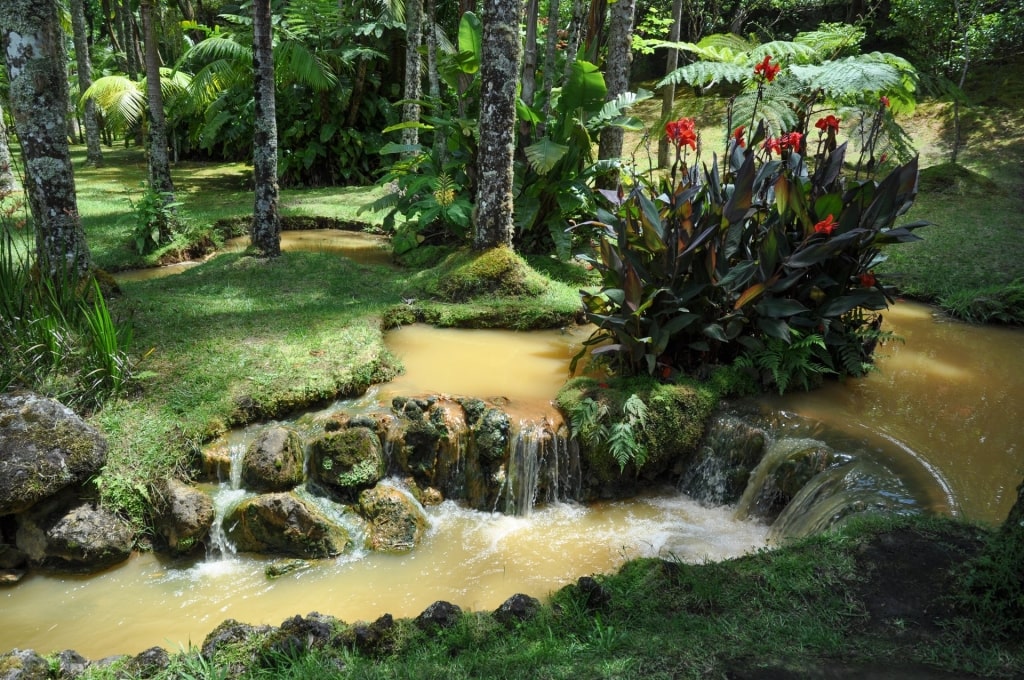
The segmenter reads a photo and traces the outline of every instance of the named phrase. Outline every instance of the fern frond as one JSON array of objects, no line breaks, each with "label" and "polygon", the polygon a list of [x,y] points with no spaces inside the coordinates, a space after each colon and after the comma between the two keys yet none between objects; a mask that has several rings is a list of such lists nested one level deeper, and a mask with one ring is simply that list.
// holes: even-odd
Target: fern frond
[{"label": "fern frond", "polygon": [[758,44],[739,35],[731,33],[721,33],[706,36],[697,43],[697,49],[739,52],[743,52],[750,53]]},{"label": "fern frond", "polygon": [[751,79],[752,73],[750,65],[745,59],[742,63],[727,63],[708,61],[693,62],[673,71],[667,75],[658,83],[658,87],[668,84],[677,84],[685,83],[692,86],[709,87],[720,82],[742,83]]},{"label": "fern frond", "polygon": [[903,83],[903,74],[894,66],[883,60],[877,60],[861,55],[818,64],[794,65],[788,70],[810,90],[821,89],[829,99],[840,101],[847,101],[860,96],[865,92],[882,92],[900,89]]},{"label": "fern frond", "polygon": [[623,413],[629,423],[641,425],[641,427],[646,426],[648,413],[647,404],[637,395],[632,393],[623,404]]},{"label": "fern frond", "polygon": [[821,59],[821,55],[813,46],[791,41],[773,41],[759,45],[751,50],[748,57],[749,63],[756,63],[761,61],[767,56],[771,56],[774,63],[781,64],[802,64],[815,62]]},{"label": "fern frond", "polygon": [[866,34],[864,28],[858,25],[846,24],[822,24],[817,31],[801,32],[794,38],[794,42],[802,44],[811,48],[825,59],[832,59],[844,55],[857,48],[863,40]]},{"label": "fern frond", "polygon": [[607,445],[609,453],[620,466],[620,470],[625,468],[628,463],[633,462],[638,469],[646,459],[646,449],[637,441],[637,434],[631,424],[627,422],[617,422],[612,424],[608,432]]}]

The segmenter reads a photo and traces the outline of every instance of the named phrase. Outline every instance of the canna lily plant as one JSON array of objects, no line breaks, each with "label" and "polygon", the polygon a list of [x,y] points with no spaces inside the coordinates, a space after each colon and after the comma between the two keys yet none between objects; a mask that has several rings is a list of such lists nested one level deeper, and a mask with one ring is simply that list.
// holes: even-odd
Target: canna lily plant
[{"label": "canna lily plant", "polygon": [[[880,181],[875,179],[876,164],[848,178],[848,144],[838,142],[842,120],[831,113],[809,122],[813,116],[801,116],[805,126],[772,136],[763,118],[748,138],[746,125],[732,129],[722,158],[701,159],[699,133],[692,118],[669,122],[665,130],[677,153],[668,176],[655,180],[636,175],[631,186],[601,192],[607,203],[586,226],[594,230],[595,254],[583,258],[602,274],[600,290],[581,292],[589,320],[598,326],[576,359],[589,351],[619,375],[651,374],[665,379],[679,372],[699,375],[718,365],[735,364],[755,368],[781,391],[794,384],[810,385],[808,377],[828,373],[859,375],[869,369],[882,311],[892,300],[893,291],[874,272],[885,244],[918,240],[912,231],[928,223],[894,224],[912,206],[917,190],[918,166],[916,158],[895,166]],[[762,94],[782,68],[767,56],[754,67],[755,85]],[[879,98],[873,115],[879,122],[891,114],[884,98]]]}]

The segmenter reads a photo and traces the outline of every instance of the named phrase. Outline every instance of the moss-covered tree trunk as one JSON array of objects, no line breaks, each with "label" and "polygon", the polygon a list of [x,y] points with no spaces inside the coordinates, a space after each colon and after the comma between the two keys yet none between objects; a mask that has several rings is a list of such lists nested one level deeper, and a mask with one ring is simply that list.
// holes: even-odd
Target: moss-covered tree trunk
[{"label": "moss-covered tree trunk", "polygon": [[480,136],[478,156],[479,164],[474,249],[483,250],[504,245],[511,246],[513,231],[513,163],[516,113],[515,104],[521,57],[521,43],[519,39],[520,0],[485,0],[482,17],[481,96],[479,124]]},{"label": "moss-covered tree trunk", "polygon": [[280,255],[280,220],[278,210],[279,191],[277,173],[277,136],[275,91],[270,0],[255,0],[253,4],[255,113],[254,154],[255,205],[251,233],[252,245],[265,257],[275,257]]},{"label": "moss-covered tree trunk", "polygon": [[13,169],[13,161],[10,150],[7,128],[5,121],[3,108],[0,105],[0,195],[13,190],[16,186],[16,182]]},{"label": "moss-covered tree trunk", "polygon": [[[629,79],[632,57],[631,44],[636,0],[618,0],[611,4],[605,76],[607,87],[607,100],[613,100],[629,90]],[[601,129],[599,143],[599,158],[613,160],[622,157],[624,132],[621,127],[612,125]],[[614,187],[618,180],[618,171],[608,173],[601,178],[604,187]]]},{"label": "moss-covered tree trunk", "polygon": [[[414,123],[419,121],[420,113],[420,106],[417,102],[421,97],[422,92],[421,83],[421,61],[419,49],[422,39],[423,0],[406,0],[406,49],[404,95],[405,102],[402,108],[402,122],[407,123]],[[416,127],[409,127],[402,130],[402,145],[414,145],[418,143],[418,131]]]},{"label": "moss-covered tree trunk", "polygon": [[[90,55],[86,29],[84,6],[84,0],[72,0],[70,4],[74,43],[79,86],[79,92],[85,92],[92,84]],[[90,98],[84,102],[83,112],[87,155],[86,160],[89,165],[97,166],[102,164],[103,159],[100,141],[99,125],[96,113],[95,101]]]},{"label": "moss-covered tree trunk", "polygon": [[[161,195],[169,213],[173,213],[174,188],[171,176],[163,98],[160,85],[160,61],[158,36],[154,19],[154,0],[142,0],[140,4],[140,13],[142,20],[144,36],[147,104],[149,116],[149,177],[151,189]],[[169,240],[171,227],[170,223],[162,223],[160,241]]]},{"label": "moss-covered tree trunk", "polygon": [[66,56],[63,46],[64,35],[60,27],[57,0],[3,0],[0,4],[0,41],[3,45],[9,81],[9,99],[24,160],[26,186],[36,231],[36,256],[40,271],[49,276],[83,278],[91,268],[91,259],[78,213],[73,172],[67,138],[68,87],[65,70]]}]

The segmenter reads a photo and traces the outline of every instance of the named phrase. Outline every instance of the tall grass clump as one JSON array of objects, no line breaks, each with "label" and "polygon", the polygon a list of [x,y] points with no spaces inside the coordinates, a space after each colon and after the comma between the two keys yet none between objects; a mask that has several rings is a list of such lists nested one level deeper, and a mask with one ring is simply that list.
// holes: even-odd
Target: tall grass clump
[{"label": "tall grass clump", "polygon": [[95,277],[77,281],[69,271],[66,276],[43,278],[35,264],[31,249],[17,226],[18,203],[9,200],[0,212],[0,344],[5,350],[0,365],[0,391],[18,388],[29,389],[55,398],[74,408],[91,409],[98,407],[104,400],[125,390],[131,380],[134,365],[127,350],[132,338],[132,324],[115,320],[111,315]]}]

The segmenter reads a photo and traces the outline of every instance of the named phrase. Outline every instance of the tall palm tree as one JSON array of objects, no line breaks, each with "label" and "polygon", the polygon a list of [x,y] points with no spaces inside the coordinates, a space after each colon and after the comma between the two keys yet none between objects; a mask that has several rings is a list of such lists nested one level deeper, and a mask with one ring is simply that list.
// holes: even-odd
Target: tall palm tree
[{"label": "tall palm tree", "polygon": [[[149,116],[149,178],[151,190],[157,192],[163,199],[166,212],[174,213],[174,188],[171,176],[163,98],[160,83],[160,60],[157,30],[154,20],[154,0],[140,0],[140,13],[143,26],[145,50],[146,90]],[[161,231],[160,239],[161,243],[169,238],[172,224],[165,224],[162,219],[159,227]]]},{"label": "tall palm tree", "polygon": [[[77,71],[80,92],[84,92],[92,85],[92,76],[90,52],[86,32],[86,26],[83,0],[72,0],[70,4]],[[87,151],[87,164],[95,166],[102,164],[103,158],[100,143],[99,123],[96,117],[95,103],[91,99],[85,101],[83,113]]]}]

